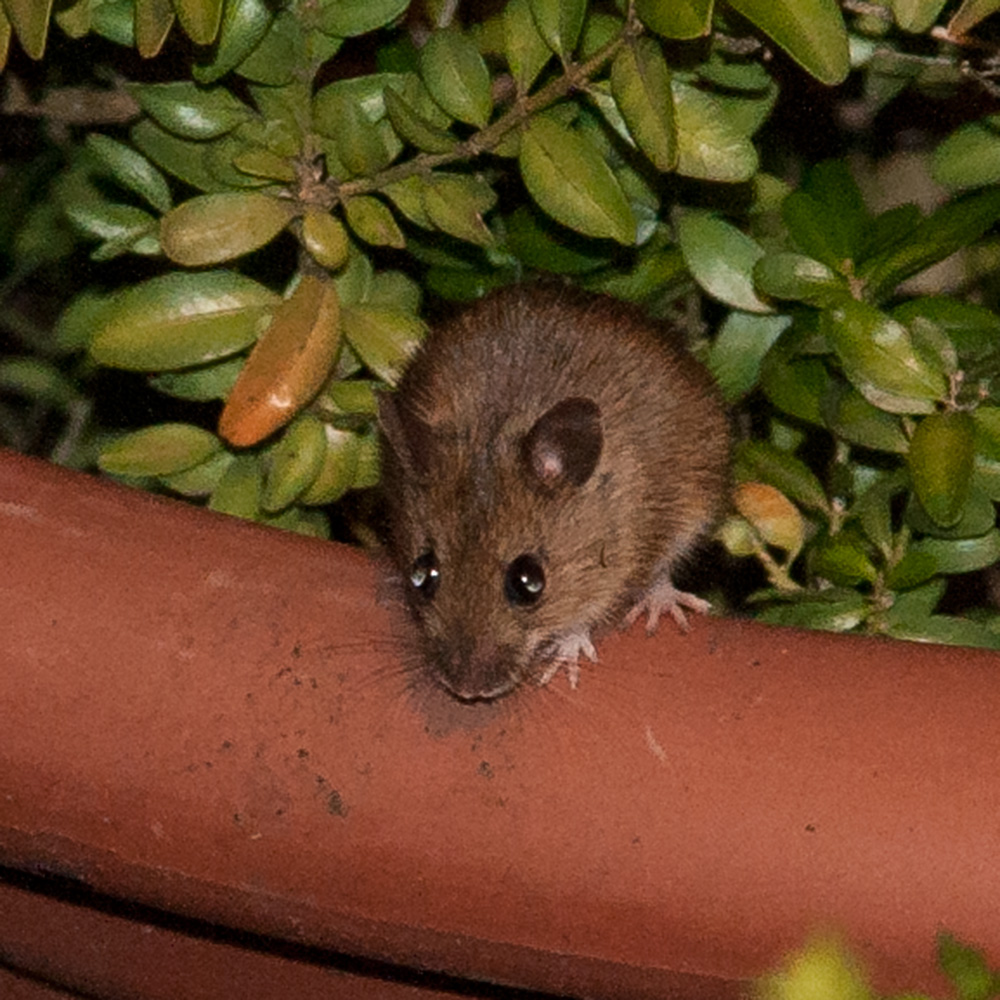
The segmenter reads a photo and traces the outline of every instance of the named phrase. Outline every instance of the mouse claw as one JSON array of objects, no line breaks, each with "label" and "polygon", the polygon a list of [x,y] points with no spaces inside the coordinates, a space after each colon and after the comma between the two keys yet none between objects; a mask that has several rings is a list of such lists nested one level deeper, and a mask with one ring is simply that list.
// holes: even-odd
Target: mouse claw
[{"label": "mouse claw", "polygon": [[623,625],[626,629],[632,626],[644,613],[648,615],[646,630],[648,635],[654,633],[658,626],[660,617],[665,611],[672,617],[682,632],[689,631],[690,626],[684,609],[701,614],[709,613],[711,606],[709,602],[693,594],[681,591],[675,588],[671,581],[668,579],[653,585],[626,615]]},{"label": "mouse claw", "polygon": [[593,662],[597,662],[598,656],[587,631],[569,633],[556,642],[553,647],[553,658],[538,678],[538,686],[546,686],[561,670],[565,668],[570,687],[573,691],[577,688],[579,680],[579,661],[581,653]]}]

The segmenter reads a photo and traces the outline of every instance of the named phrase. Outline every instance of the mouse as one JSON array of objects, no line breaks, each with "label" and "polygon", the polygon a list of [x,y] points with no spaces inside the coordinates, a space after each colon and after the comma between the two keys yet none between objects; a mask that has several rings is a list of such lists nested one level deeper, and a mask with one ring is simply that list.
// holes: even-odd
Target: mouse
[{"label": "mouse", "polygon": [[461,702],[493,701],[530,681],[545,686],[564,668],[572,688],[577,686],[581,657],[597,662],[593,633],[616,624],[627,627],[645,614],[649,633],[666,612],[686,631],[686,611],[707,612],[708,602],[675,588],[672,574],[721,516],[728,493],[730,438],[728,417],[712,377],[686,350],[676,329],[613,297],[551,282],[514,284],[490,293],[433,327],[394,389],[379,393],[378,407],[389,560],[402,585],[423,661],[435,682]]}]

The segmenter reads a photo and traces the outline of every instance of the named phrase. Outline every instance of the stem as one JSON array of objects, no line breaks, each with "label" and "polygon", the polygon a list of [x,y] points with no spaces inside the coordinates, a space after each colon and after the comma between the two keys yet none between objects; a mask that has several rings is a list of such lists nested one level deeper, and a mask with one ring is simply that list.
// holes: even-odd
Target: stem
[{"label": "stem", "polygon": [[789,574],[788,567],[779,564],[770,554],[762,543],[755,553],[765,570],[769,580],[778,590],[788,593],[799,592],[804,588],[794,581]]},{"label": "stem", "polygon": [[518,98],[510,109],[495,122],[456,145],[454,149],[446,153],[422,153],[407,162],[387,168],[372,176],[342,183],[327,181],[337,201],[383,189],[389,185],[452,163],[473,159],[496,148],[509,133],[521,127],[535,114],[581,88],[625,45],[643,32],[642,25],[630,15],[621,33],[583,62],[566,64],[564,74],[549,83],[535,94]]}]

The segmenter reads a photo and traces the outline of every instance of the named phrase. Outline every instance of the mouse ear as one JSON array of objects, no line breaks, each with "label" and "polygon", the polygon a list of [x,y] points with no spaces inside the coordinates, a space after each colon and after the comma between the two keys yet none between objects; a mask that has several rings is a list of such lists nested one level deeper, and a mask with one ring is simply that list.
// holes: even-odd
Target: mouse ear
[{"label": "mouse ear", "polygon": [[425,471],[426,457],[419,443],[422,437],[416,430],[415,425],[417,418],[401,404],[398,394],[392,391],[381,391],[377,393],[378,413],[378,422],[383,440],[393,452],[401,465],[419,476]]},{"label": "mouse ear", "polygon": [[532,476],[545,488],[554,489],[565,483],[580,487],[590,478],[600,457],[603,441],[599,407],[593,400],[577,397],[570,397],[556,404],[541,416],[526,435],[522,443],[522,458]]}]

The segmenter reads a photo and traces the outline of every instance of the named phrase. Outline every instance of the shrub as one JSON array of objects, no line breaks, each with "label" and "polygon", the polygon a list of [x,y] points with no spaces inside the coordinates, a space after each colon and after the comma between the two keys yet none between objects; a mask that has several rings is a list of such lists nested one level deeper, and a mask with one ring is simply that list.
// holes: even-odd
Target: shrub
[{"label": "shrub", "polygon": [[[642,305],[678,324],[717,378],[739,424],[733,511],[719,533],[731,555],[754,557],[767,581],[748,603],[763,621],[1000,648],[1000,616],[974,599],[961,617],[936,613],[950,577],[966,579],[1000,559],[995,503],[1000,499],[1000,320],[995,311],[993,225],[1000,216],[1000,137],[995,116],[976,117],[974,101],[993,98],[991,43],[972,34],[995,4],[966,0],[944,20],[945,0],[846,1],[822,0],[645,0],[607,5],[585,0],[515,0],[487,5],[379,0],[76,0],[49,5],[9,2],[0,8],[0,46],[18,43],[37,65],[14,53],[4,109],[17,117],[22,149],[3,165],[4,322],[12,349],[0,363],[0,432],[8,444],[206,503],[213,509],[312,534],[363,532],[365,507],[351,499],[378,481],[375,393],[394,384],[440,299],[463,299],[543,270]],[[873,164],[898,179],[915,162],[933,196],[922,210],[916,193],[879,200],[870,181]],[[919,154],[872,155],[915,133]],[[932,281],[928,270],[948,258],[959,263]]]}]

